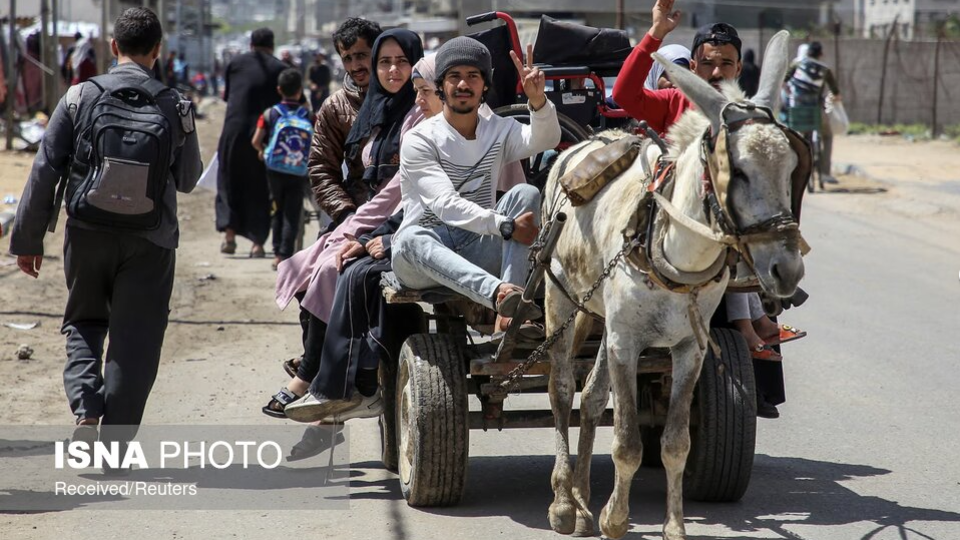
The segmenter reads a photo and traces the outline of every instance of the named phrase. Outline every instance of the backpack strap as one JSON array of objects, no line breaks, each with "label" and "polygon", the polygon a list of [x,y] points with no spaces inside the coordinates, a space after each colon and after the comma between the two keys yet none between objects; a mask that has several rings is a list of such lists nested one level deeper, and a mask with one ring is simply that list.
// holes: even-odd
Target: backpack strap
[{"label": "backpack strap", "polygon": [[[103,93],[106,89],[103,83],[109,84],[111,80],[103,81],[104,75],[88,79],[85,83],[73,85],[67,90],[64,101],[70,119],[77,139],[82,135],[82,130],[78,130],[81,124],[89,121],[89,110],[80,111],[79,107],[82,100],[83,92],[88,83],[92,84],[99,92]],[[54,202],[53,209],[47,229],[51,233],[55,232],[60,210],[70,176],[74,154],[71,154],[68,159],[69,166],[63,176],[59,180]],[[82,121],[78,122],[82,111],[84,115]]]},{"label": "backpack strap", "polygon": [[155,99],[165,92],[172,91],[172,88],[152,77],[150,77],[140,84],[143,88],[145,90]]}]

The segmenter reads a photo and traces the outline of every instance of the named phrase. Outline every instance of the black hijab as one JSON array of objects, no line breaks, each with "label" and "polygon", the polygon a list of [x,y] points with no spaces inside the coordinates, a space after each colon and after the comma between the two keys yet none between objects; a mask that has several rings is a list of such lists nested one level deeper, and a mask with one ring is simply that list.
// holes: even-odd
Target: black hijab
[{"label": "black hijab", "polygon": [[382,33],[374,43],[371,51],[372,65],[372,78],[362,106],[345,142],[345,152],[348,158],[355,159],[375,127],[379,127],[380,131],[371,148],[372,163],[364,172],[362,180],[373,192],[385,180],[392,178],[399,169],[400,132],[405,116],[414,105],[416,95],[411,77],[397,93],[390,93],[381,86],[376,70],[381,46],[387,39],[393,39],[399,44],[411,66],[423,57],[422,42],[417,34],[405,29],[391,29]]}]

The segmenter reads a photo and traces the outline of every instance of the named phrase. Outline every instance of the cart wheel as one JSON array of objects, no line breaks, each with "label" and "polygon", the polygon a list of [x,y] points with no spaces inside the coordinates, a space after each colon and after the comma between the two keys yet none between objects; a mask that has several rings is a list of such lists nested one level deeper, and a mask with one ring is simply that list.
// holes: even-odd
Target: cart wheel
[{"label": "cart wheel", "polygon": [[[386,469],[392,472],[398,472],[398,443],[396,406],[397,402],[397,363],[382,361],[378,371],[380,387],[383,393],[384,410],[379,419],[381,442],[381,459]],[[410,335],[428,332],[429,326],[421,307],[415,304],[387,306],[391,309],[390,315],[396,322],[390,328],[391,335],[384,340],[391,359],[399,359],[403,342]]]},{"label": "cart wheel", "polygon": [[819,132],[814,132],[812,139],[813,145],[815,173],[819,189],[822,191],[825,189],[823,175],[821,171],[821,162],[823,150],[823,143]]},{"label": "cart wheel", "polygon": [[755,449],[756,431],[756,391],[752,359],[743,336],[731,329],[717,328],[711,330],[712,337],[719,345],[722,353],[719,359],[710,351],[706,354],[695,395],[695,402],[691,414],[700,414],[696,426],[691,426],[691,451],[686,464],[684,487],[684,494],[694,500],[713,502],[736,502],[743,496],[750,482]]},{"label": "cart wheel", "polygon": [[812,163],[811,173],[807,183],[807,190],[809,193],[813,193],[815,189],[815,184],[819,184],[820,189],[823,190],[823,184],[820,173],[820,165],[819,161],[820,157],[819,146],[819,141],[816,133],[811,131],[806,137],[811,149],[812,155],[811,165]]},{"label": "cart wheel", "polygon": [[401,350],[397,380],[397,415],[399,458],[399,476],[402,493],[410,506],[452,506],[460,502],[466,483],[469,443],[468,414],[465,361],[458,343],[451,336],[432,334],[416,334],[407,339]]},{"label": "cart wheel", "polygon": [[[589,131],[575,122],[567,116],[558,112],[557,116],[561,130],[561,141],[554,149],[538,154],[527,159],[521,160],[521,164],[528,183],[532,184],[542,191],[553,163],[561,152],[572,146],[589,138]],[[511,117],[526,125],[530,125],[530,112],[526,104],[515,104],[498,108],[495,113],[502,117]]]},{"label": "cart wheel", "polygon": [[379,419],[379,423],[381,442],[381,459],[385,469],[394,473],[398,472],[398,444],[396,408],[396,399],[397,391],[394,385],[397,380],[397,367],[381,361],[379,372],[379,381],[383,394],[384,410]]}]

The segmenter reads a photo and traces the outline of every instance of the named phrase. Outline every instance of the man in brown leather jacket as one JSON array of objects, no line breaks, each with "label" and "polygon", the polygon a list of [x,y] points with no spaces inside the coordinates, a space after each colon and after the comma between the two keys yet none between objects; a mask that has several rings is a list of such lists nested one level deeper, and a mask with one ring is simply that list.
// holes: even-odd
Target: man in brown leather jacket
[{"label": "man in brown leather jacket", "polygon": [[[367,188],[360,182],[346,183],[347,178],[360,179],[364,169],[359,155],[351,161],[344,154],[344,143],[362,104],[373,73],[371,65],[371,46],[382,31],[377,23],[359,18],[348,18],[334,33],[334,42],[347,73],[344,79],[342,88],[327,99],[318,112],[309,158],[309,175],[314,196],[319,205],[336,223],[340,223],[356,211],[357,207],[367,201],[369,196]],[[344,177],[342,164],[347,161],[348,176]]]}]

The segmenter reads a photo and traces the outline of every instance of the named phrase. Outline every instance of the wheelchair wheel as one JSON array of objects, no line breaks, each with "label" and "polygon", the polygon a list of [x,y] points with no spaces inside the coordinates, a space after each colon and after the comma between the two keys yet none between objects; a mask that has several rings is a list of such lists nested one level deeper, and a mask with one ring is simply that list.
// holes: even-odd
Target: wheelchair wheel
[{"label": "wheelchair wheel", "polygon": [[[556,147],[521,161],[522,166],[527,182],[542,190],[545,184],[551,167],[559,153],[589,137],[589,131],[562,113],[558,113],[558,118],[561,130],[561,141]],[[495,113],[502,117],[511,117],[524,124],[530,125],[530,112],[526,104],[514,104],[496,109]]]}]

